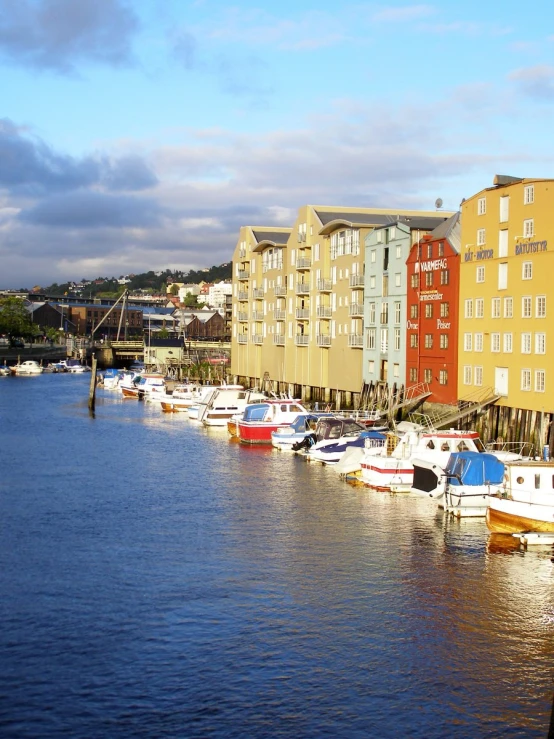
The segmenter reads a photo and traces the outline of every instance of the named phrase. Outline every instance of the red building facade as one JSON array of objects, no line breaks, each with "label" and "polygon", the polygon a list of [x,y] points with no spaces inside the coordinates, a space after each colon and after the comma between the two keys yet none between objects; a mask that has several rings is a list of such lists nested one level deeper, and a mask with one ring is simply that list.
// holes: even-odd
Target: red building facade
[{"label": "red building facade", "polygon": [[460,233],[459,212],[446,221],[412,247],[407,262],[407,332],[406,371],[407,387],[426,382],[432,394],[428,402],[453,405],[457,403],[458,319],[460,251]]}]

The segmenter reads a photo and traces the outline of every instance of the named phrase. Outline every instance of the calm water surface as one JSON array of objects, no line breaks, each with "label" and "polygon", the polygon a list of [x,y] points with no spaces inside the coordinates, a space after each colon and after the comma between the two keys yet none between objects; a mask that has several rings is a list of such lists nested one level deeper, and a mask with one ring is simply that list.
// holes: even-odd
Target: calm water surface
[{"label": "calm water surface", "polygon": [[5,737],[448,737],[546,737],[551,710],[554,669],[554,568],[551,549],[521,550],[514,543],[490,539],[483,520],[451,521],[438,514],[431,500],[381,494],[345,484],[330,470],[269,449],[249,449],[228,440],[225,430],[203,429],[179,414],[165,416],[155,407],[100,390],[94,419],[87,413],[88,376],[45,375],[35,378],[0,378],[0,495],[2,534],[0,541],[0,736]]}]

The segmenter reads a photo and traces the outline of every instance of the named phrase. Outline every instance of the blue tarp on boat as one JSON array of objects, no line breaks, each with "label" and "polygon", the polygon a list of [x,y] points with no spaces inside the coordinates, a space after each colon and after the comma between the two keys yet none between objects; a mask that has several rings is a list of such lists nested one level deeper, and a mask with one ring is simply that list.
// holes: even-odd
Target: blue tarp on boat
[{"label": "blue tarp on boat", "polygon": [[454,486],[465,485],[470,485],[475,486],[487,484],[498,484],[503,481],[504,471],[504,464],[495,455],[488,453],[482,453],[470,451],[451,453],[445,469],[450,484]]}]

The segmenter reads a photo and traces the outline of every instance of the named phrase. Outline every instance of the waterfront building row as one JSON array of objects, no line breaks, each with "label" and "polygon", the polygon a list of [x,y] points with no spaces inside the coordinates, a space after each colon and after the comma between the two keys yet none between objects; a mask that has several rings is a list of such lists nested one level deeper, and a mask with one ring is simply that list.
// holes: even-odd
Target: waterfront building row
[{"label": "waterfront building row", "polygon": [[301,207],[292,228],[242,227],[233,257],[232,373],[255,384],[270,379],[280,389],[294,388],[306,398],[329,400],[336,393],[356,398],[366,384],[409,388],[422,383],[431,391],[430,401],[451,405],[480,393],[498,394],[500,405],[548,412],[554,398],[548,380],[548,347],[553,346],[547,319],[548,276],[552,271],[552,257],[548,249],[550,225],[548,215],[554,203],[554,181],[496,177],[493,185],[462,201],[460,213],[401,211],[310,206]]}]

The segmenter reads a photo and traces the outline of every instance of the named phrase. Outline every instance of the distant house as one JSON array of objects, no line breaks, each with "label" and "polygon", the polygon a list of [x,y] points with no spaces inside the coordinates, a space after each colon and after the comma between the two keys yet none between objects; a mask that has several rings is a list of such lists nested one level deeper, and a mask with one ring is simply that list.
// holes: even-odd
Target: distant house
[{"label": "distant house", "polygon": [[76,333],[76,325],[68,316],[67,308],[63,309],[58,306],[50,304],[49,302],[35,302],[26,306],[31,316],[32,322],[43,330],[50,328],[58,329],[67,333]]}]

